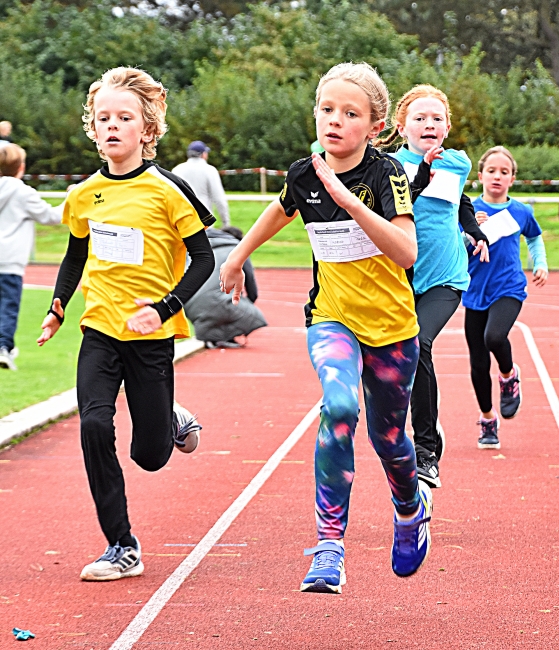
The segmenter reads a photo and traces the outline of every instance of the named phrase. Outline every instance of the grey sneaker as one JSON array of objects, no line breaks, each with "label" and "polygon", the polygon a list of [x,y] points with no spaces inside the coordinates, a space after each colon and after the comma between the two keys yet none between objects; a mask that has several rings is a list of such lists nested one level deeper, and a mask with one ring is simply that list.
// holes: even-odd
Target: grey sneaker
[{"label": "grey sneaker", "polygon": [[114,546],[108,546],[103,555],[92,563],[85,566],[80,574],[80,578],[85,581],[108,581],[137,576],[142,574],[144,570],[144,566],[141,560],[141,547],[138,539],[134,537],[137,547],[121,547],[118,543]]},{"label": "grey sneaker", "polygon": [[5,368],[14,371],[18,370],[16,364],[15,366],[14,360],[17,356],[18,352],[17,347],[10,351],[5,347],[0,348],[0,349],[0,368]]},{"label": "grey sneaker", "polygon": [[513,364],[514,375],[507,379],[503,379],[499,374],[500,394],[500,408],[501,416],[505,419],[510,419],[516,416],[521,405],[522,397],[520,382],[520,369],[517,364]]},{"label": "grey sneaker", "polygon": [[203,427],[197,421],[196,416],[191,413],[175,401],[173,409],[173,424],[175,428],[174,437],[174,443],[176,448],[183,453],[192,453],[198,446],[200,437],[199,432]]},{"label": "grey sneaker", "polygon": [[500,424],[499,418],[497,417],[491,420],[486,420],[480,417],[478,424],[481,424],[480,436],[478,440],[478,449],[500,449],[501,446],[498,437],[498,431]]}]

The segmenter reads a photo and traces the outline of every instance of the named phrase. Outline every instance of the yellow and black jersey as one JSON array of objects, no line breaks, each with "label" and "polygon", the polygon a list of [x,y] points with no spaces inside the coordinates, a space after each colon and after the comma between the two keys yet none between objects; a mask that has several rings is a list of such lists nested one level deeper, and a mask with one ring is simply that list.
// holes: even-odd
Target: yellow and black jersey
[{"label": "yellow and black jersey", "polygon": [[[415,311],[412,291],[403,269],[383,254],[354,261],[340,262],[317,261],[313,256],[314,285],[309,294],[309,301],[305,307],[306,325],[332,321],[340,322],[349,328],[361,342],[371,346],[387,345],[416,336],[419,330]],[[388,155],[368,146],[360,164],[351,170],[337,175],[343,184],[371,210],[388,220],[400,215],[413,215],[408,181],[402,166]],[[335,203],[316,174],[310,157],[295,162],[290,168],[279,200],[288,217],[299,212],[305,224],[319,222],[347,221],[353,218]]]},{"label": "yellow and black jersey", "polygon": [[[89,252],[82,279],[82,287],[85,299],[85,309],[80,322],[82,329],[87,326],[120,340],[178,338],[190,336],[187,320],[182,310],[151,335],[142,336],[127,329],[126,323],[140,308],[133,302],[137,298],[148,298],[158,302],[173,289],[184,275],[186,254],[183,238],[191,236],[215,222],[215,219],[183,180],[151,162],[145,162],[142,166],[125,175],[112,175],[105,167],[71,190],[65,202],[63,220],[75,237],[82,238],[90,235]],[[141,234],[142,251],[135,251],[136,258],[127,259],[126,246],[115,243],[112,247],[111,233]],[[94,246],[96,233],[90,232],[91,227],[107,242],[103,254]]]}]

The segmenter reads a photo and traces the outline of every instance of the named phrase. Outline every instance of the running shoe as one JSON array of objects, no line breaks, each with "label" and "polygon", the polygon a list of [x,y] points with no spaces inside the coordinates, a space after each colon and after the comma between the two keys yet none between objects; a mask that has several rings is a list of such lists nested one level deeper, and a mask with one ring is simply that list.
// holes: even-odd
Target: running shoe
[{"label": "running shoe", "polygon": [[499,374],[500,394],[500,408],[501,416],[505,419],[511,419],[518,413],[522,399],[522,395],[520,385],[520,369],[517,364],[513,364],[514,375],[507,379],[503,379]]},{"label": "running shoe", "polygon": [[416,451],[417,455],[417,469],[418,479],[424,481],[434,488],[440,488],[442,485],[439,474],[438,460],[437,459],[436,454],[428,454],[422,451]]},{"label": "running shoe", "polygon": [[141,547],[138,539],[133,536],[137,547],[121,547],[118,543],[114,546],[108,545],[103,555],[92,563],[85,566],[80,574],[80,578],[85,581],[108,581],[137,576],[142,574],[144,570],[144,566],[141,560]]},{"label": "running shoe", "polygon": [[394,539],[392,549],[392,568],[395,574],[400,577],[407,577],[413,575],[423,564],[428,556],[431,545],[430,522],[433,508],[431,491],[428,485],[421,480],[417,482],[420,499],[420,505],[418,513],[413,519],[406,521],[399,521],[394,514]]},{"label": "running shoe", "polygon": [[197,421],[196,416],[191,413],[175,401],[173,408],[173,423],[175,431],[174,436],[174,443],[176,448],[183,453],[192,453],[198,446],[200,437],[199,432],[202,428]]},{"label": "running shoe", "polygon": [[478,449],[500,449],[501,446],[498,437],[498,431],[500,424],[498,416],[491,420],[487,420],[481,417],[480,420],[476,423],[481,425],[480,436],[478,440]]},{"label": "running shoe", "polygon": [[325,542],[309,549],[305,549],[304,556],[314,555],[310,569],[300,586],[301,591],[321,593],[342,593],[342,586],[346,584],[346,577],[344,565],[344,548],[333,542]]},{"label": "running shoe", "polygon": [[18,355],[18,349],[14,348],[11,352],[5,346],[0,349],[0,368],[6,368],[13,371],[17,371],[17,366],[15,365],[14,360]]}]

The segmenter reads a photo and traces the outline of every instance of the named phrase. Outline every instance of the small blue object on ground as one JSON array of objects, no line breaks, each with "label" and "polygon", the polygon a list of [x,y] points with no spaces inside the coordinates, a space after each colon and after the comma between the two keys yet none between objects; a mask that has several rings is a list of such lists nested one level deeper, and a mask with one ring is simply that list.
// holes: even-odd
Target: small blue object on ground
[{"label": "small blue object on ground", "polygon": [[31,638],[35,638],[35,636],[32,632],[28,630],[24,630],[17,628],[13,628],[12,632],[17,640],[21,641],[25,641]]}]

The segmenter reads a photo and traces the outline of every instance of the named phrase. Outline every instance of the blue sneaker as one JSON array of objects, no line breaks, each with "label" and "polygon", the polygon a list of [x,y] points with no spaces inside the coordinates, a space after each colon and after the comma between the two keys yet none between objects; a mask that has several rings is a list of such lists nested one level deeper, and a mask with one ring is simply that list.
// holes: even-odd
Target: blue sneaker
[{"label": "blue sneaker", "polygon": [[427,558],[431,545],[431,540],[429,524],[433,507],[431,489],[423,481],[419,481],[418,486],[420,501],[419,513],[412,519],[408,521],[398,521],[394,515],[394,539],[392,549],[392,568],[395,574],[401,577],[411,576],[420,568]]},{"label": "blue sneaker", "polygon": [[305,549],[304,555],[314,555],[310,569],[300,586],[300,590],[304,591],[322,593],[342,593],[342,587],[346,582],[346,578],[344,564],[344,548],[333,542],[325,542],[309,549]]},{"label": "blue sneaker", "polygon": [[498,431],[500,424],[498,416],[491,420],[486,420],[480,416],[480,420],[478,422],[481,426],[480,436],[478,439],[478,449],[500,449],[501,446],[498,437]]}]

